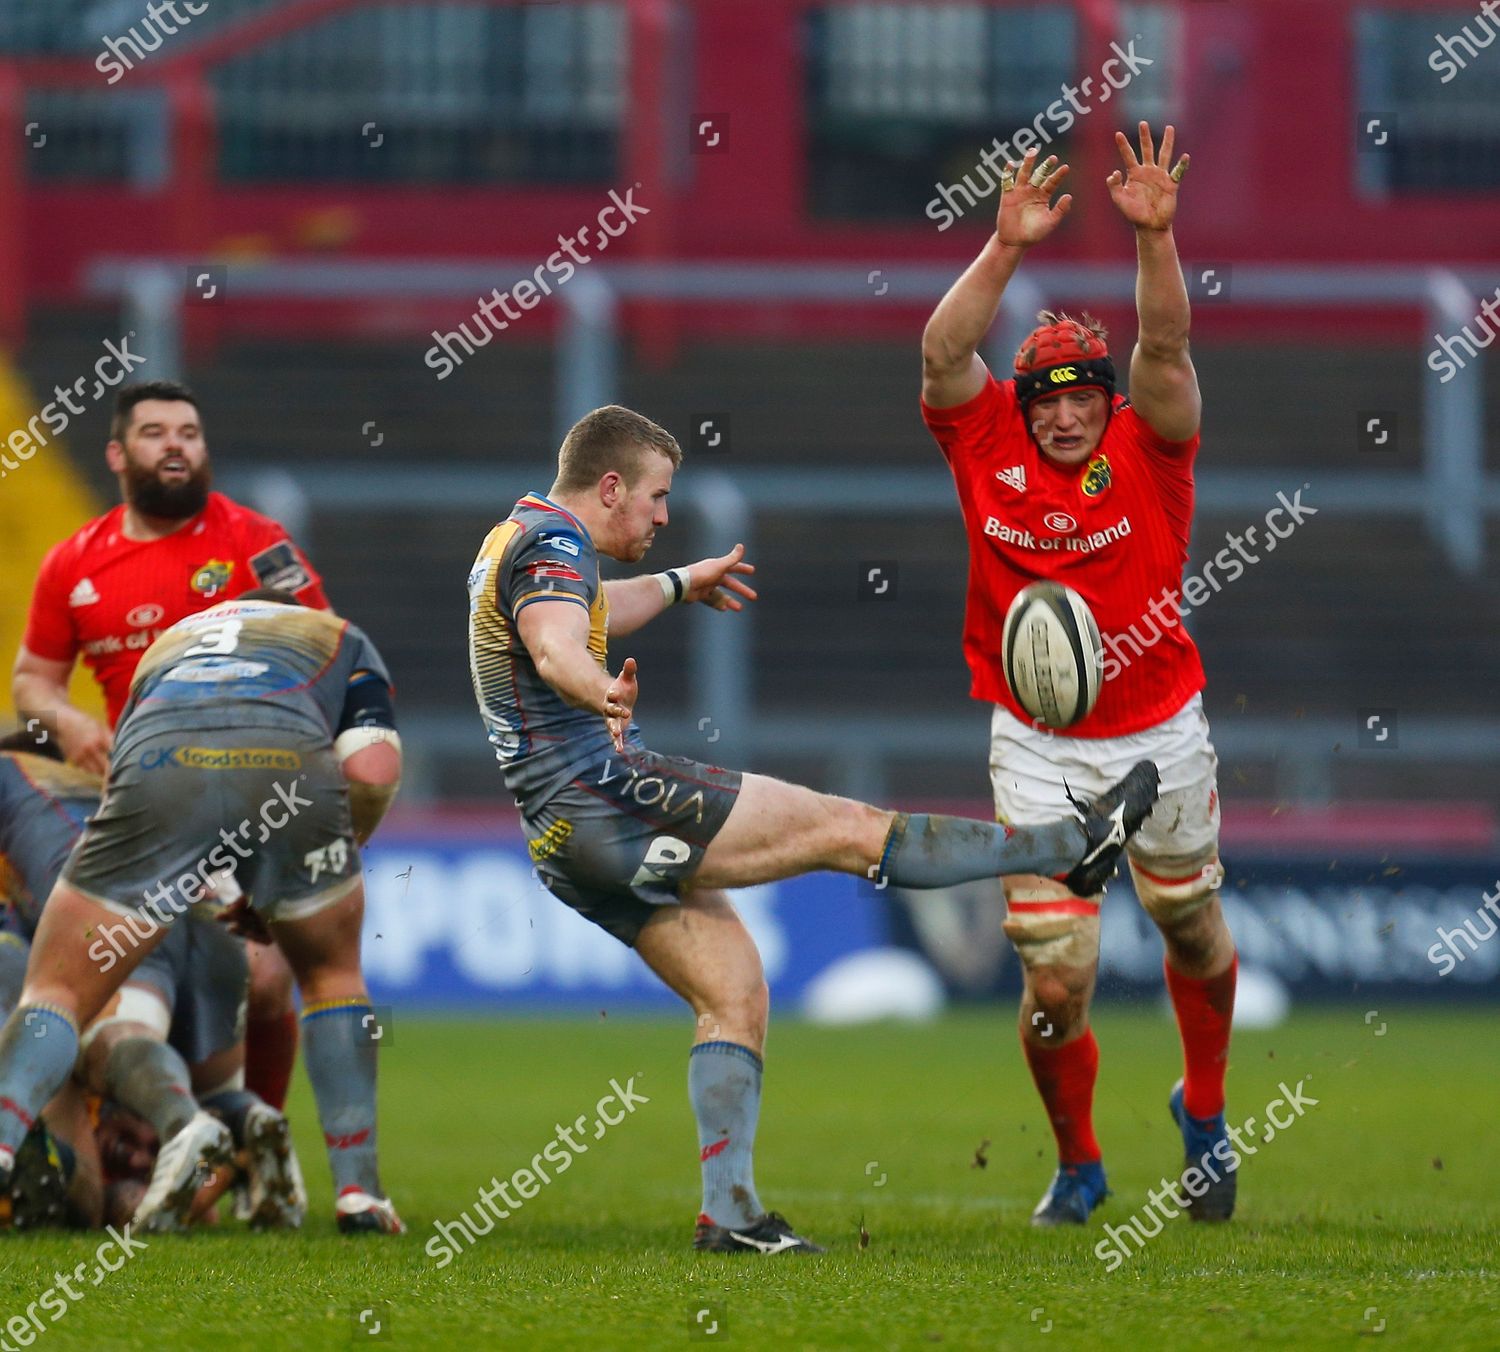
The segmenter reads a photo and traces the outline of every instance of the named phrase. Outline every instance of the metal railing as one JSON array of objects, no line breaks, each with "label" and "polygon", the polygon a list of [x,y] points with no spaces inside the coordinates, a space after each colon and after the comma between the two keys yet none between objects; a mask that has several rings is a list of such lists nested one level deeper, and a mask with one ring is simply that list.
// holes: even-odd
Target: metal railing
[{"label": "metal railing", "polygon": [[[554,426],[558,439],[581,414],[616,398],[622,341],[619,310],[622,301],[839,303],[855,307],[886,301],[933,302],[955,277],[955,265],[801,265],[676,263],[592,266],[552,292],[562,312],[556,331]],[[1465,575],[1476,576],[1484,564],[1486,516],[1500,509],[1500,476],[1485,474],[1482,365],[1475,360],[1447,383],[1424,361],[1422,376],[1423,465],[1419,472],[1377,471],[1342,472],[1324,477],[1321,488],[1330,510],[1421,516],[1434,547]],[[1298,309],[1412,307],[1433,333],[1475,324],[1478,294],[1489,294],[1495,279],[1457,269],[1356,266],[1321,268],[1234,264],[1233,304]],[[535,263],[501,259],[444,263],[408,260],[234,263],[229,286],[239,299],[300,300],[454,299],[467,303],[534,275]],[[154,372],[181,372],[182,316],[189,294],[191,260],[101,258],[89,270],[85,283],[93,295],[124,300],[126,327],[135,331]],[[1037,264],[1011,280],[986,349],[993,369],[1004,370],[1042,305],[1131,303],[1136,271],[1126,264]],[[1206,502],[1229,491],[1273,498],[1284,476],[1265,471],[1207,470],[1199,483]],[[879,294],[869,281],[879,275]]]},{"label": "metal railing", "polygon": [[[828,783],[867,799],[887,797],[889,764],[907,756],[968,754],[987,737],[980,708],[909,723],[853,716],[837,720],[758,712],[752,686],[752,622],[711,627],[709,614],[693,614],[688,705],[674,718],[651,718],[653,738],[705,753],[699,718],[712,717],[717,733],[712,755],[732,765],[750,752],[825,756]],[[872,303],[871,267],[678,264],[591,267],[557,290],[555,424],[559,435],[582,413],[616,398],[621,361],[620,302],[627,300]],[[1500,509],[1500,477],[1484,472],[1481,369],[1473,362],[1448,386],[1423,369],[1423,466],[1417,471],[1342,471],[1319,474],[1317,508],[1334,514],[1417,515],[1456,569],[1473,576],[1483,564],[1485,518]],[[879,511],[898,499],[910,510],[950,512],[957,507],[950,477],[938,466],[926,471],[752,470],[688,475],[674,498],[693,513],[704,553],[717,552],[725,539],[743,540],[749,549],[755,511],[830,513]],[[306,538],[317,505],[337,501],[341,509],[459,511],[536,485],[465,467],[392,467],[353,479],[340,467],[300,464],[240,477],[237,489]],[[1461,270],[1346,267],[1323,269],[1237,265],[1233,272],[1234,303],[1283,307],[1417,307],[1435,332],[1472,324],[1475,308],[1469,299],[1488,283]],[[277,262],[233,265],[229,287],[241,299],[449,298],[464,303],[533,274],[534,266],[511,259],[462,262]],[[158,374],[182,370],[182,313],[189,280],[188,260],[100,259],[86,279],[92,294],[123,300],[124,322]],[[1329,797],[1336,746],[1352,742],[1356,729],[1332,718],[1294,723],[1240,716],[1215,730],[1223,753],[1277,763],[1279,795],[1307,801]],[[1118,265],[1040,266],[1013,280],[990,342],[991,364],[1002,370],[1042,304],[1130,301],[1135,271]],[[1401,751],[1407,759],[1477,763],[1500,756],[1500,730],[1478,719],[1403,719]],[[454,712],[413,718],[412,786],[418,794],[434,781],[436,758],[483,748],[476,717]],[[1275,498],[1286,471],[1206,468],[1198,476],[1199,510],[1223,513]],[[881,266],[882,296],[928,303],[952,282],[954,266]]]}]

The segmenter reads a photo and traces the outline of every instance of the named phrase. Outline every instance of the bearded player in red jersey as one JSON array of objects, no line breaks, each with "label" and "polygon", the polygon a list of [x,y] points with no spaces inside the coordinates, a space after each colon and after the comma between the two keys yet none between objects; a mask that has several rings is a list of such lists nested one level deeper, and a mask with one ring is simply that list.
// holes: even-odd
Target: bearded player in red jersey
[{"label": "bearded player in red jersey", "polygon": [[[280,587],[314,608],[328,609],[320,578],[280,525],[212,490],[212,468],[197,400],[187,387],[169,380],[124,386],[117,394],[105,460],[120,484],[122,503],[49,551],[38,574],[25,635],[13,671],[13,699],[23,720],[39,720],[73,764],[101,776],[107,773],[113,726],[125,703],[139,659],[160,633],[185,617],[259,587]],[[292,972],[276,947],[247,942],[251,966],[246,1069],[247,1086],[279,1110],[284,1106],[297,1048],[297,1023],[291,999]],[[68,680],[80,655],[102,687],[106,700],[108,726],[69,702]]]},{"label": "bearded player in red jersey", "polygon": [[[1131,661],[1107,663],[1099,701],[1088,717],[1063,733],[1041,728],[1025,714],[1006,687],[999,662],[1003,617],[1018,591],[1039,578],[1065,583],[1087,600],[1105,640],[1141,623],[1165,595],[1177,598],[1188,553],[1202,400],[1188,350],[1189,302],[1171,230],[1186,156],[1173,169],[1174,128],[1166,127],[1159,155],[1142,121],[1139,157],[1123,133],[1115,137],[1124,165],[1106,180],[1112,201],[1136,232],[1139,333],[1130,364],[1129,399],[1119,396],[1102,326],[1046,312],[1016,356],[1014,380],[996,381],[976,352],[1026,251],[1050,236],[1072,205],[1069,194],[1048,205],[1069,168],[1031,152],[1003,174],[995,234],[937,307],[923,334],[923,415],[955,476],[969,543],[970,565],[964,646],[975,698],[994,705],[990,766],[998,818],[1019,825],[1054,817],[1066,804],[1063,785],[1089,795],[1119,776],[1119,767],[1149,757],[1161,770],[1161,800],[1128,849],[1136,893],[1166,942],[1165,975],[1184,1047],[1185,1075],[1169,1099],[1186,1147],[1180,1199],[1194,1220],[1226,1220],[1233,1212],[1238,1157],[1225,1130],[1224,1088],[1237,967],[1234,945],[1219,905],[1217,762],[1202,707],[1203,669],[1193,642],[1178,621]],[[1087,1019],[1098,966],[1101,895],[1076,896],[1052,877],[1006,878],[1007,932],[1023,963],[1020,1039],[1057,1139],[1060,1169],[1033,1215],[1034,1224],[1084,1223],[1108,1192],[1091,1118],[1099,1051]]]}]

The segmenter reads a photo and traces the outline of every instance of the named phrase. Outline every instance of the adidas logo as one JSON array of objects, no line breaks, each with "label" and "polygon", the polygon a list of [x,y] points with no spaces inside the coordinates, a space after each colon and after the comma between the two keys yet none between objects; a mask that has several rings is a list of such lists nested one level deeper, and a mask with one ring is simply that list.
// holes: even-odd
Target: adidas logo
[{"label": "adidas logo", "polygon": [[995,477],[1005,484],[1018,492],[1026,492],[1026,482],[1024,465],[1015,465],[997,472]]},{"label": "adidas logo", "polygon": [[80,607],[98,602],[100,597],[91,579],[86,577],[77,583],[70,593],[69,600],[70,607]]}]

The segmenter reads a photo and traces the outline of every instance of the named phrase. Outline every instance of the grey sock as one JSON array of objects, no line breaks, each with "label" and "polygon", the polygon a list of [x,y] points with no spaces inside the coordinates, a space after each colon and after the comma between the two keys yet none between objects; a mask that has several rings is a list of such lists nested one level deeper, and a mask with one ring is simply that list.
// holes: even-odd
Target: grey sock
[{"label": "grey sock", "polygon": [[746,1047],[725,1040],[699,1044],[691,1050],[689,1066],[689,1095],[697,1122],[702,1174],[702,1215],[721,1227],[749,1225],[764,1214],[753,1180],[753,1148],[759,1113],[763,1064],[760,1057]]},{"label": "grey sock", "polygon": [[366,1002],[315,1005],[302,1015],[304,1061],[313,1087],[337,1194],[351,1187],[382,1198],[376,1156],[376,1042],[368,1032],[374,1025],[373,1011]]},{"label": "grey sock", "polygon": [[120,1042],[111,1049],[104,1067],[104,1085],[108,1096],[152,1124],[163,1145],[186,1126],[199,1108],[192,1095],[190,1072],[181,1055],[167,1044],[143,1037],[135,1037]]},{"label": "grey sock", "polygon": [[1067,872],[1079,861],[1087,841],[1081,823],[1067,818],[1039,827],[1013,827],[960,817],[898,813],[891,827],[878,869],[879,879],[908,888],[933,888],[1014,874],[1056,875]]},{"label": "grey sock", "polygon": [[47,1005],[18,1006],[0,1030],[0,1145],[15,1151],[27,1135],[42,1109],[69,1077],[78,1053],[78,1033],[72,1018]]}]

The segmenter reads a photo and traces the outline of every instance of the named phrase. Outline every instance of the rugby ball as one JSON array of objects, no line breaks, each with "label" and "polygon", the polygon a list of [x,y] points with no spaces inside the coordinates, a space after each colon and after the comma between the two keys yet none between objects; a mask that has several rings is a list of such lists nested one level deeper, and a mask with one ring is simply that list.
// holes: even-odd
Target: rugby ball
[{"label": "rugby ball", "polygon": [[1058,582],[1039,581],[1024,588],[1012,602],[1005,619],[1002,636],[1002,670],[1007,685],[1016,701],[1039,725],[1062,730],[1082,720],[1094,709],[1102,684],[1102,645],[1099,630],[1088,606],[1079,594]]}]

